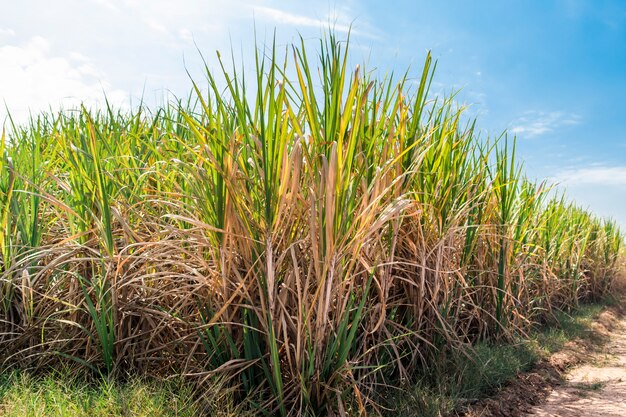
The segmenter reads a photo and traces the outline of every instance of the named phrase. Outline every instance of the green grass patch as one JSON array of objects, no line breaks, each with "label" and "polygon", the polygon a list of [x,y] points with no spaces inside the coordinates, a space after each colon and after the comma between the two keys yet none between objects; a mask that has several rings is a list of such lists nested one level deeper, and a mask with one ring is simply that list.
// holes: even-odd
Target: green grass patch
[{"label": "green grass patch", "polygon": [[594,317],[598,315],[606,305],[610,305],[608,300],[606,303],[586,304],[582,304],[575,310],[570,312],[560,311],[555,311],[554,317],[546,324],[535,331],[531,334],[530,343],[545,354],[551,354],[562,349],[567,342],[576,339],[586,339],[592,336],[591,326]]},{"label": "green grass patch", "polygon": [[539,353],[528,343],[521,343],[512,345],[481,343],[473,348],[467,355],[455,351],[440,365],[433,366],[433,370],[427,370],[427,376],[419,380],[399,401],[400,406],[393,412],[394,415],[405,416],[446,416],[462,405],[473,402],[490,394],[510,381],[520,373],[529,369],[540,357]]},{"label": "green grass patch", "polygon": [[152,382],[136,379],[123,383],[105,381],[95,382],[67,375],[53,374],[42,377],[33,377],[26,373],[13,372],[0,378],[0,415],[10,417],[44,416],[49,417],[81,417],[85,416],[96,417],[120,417],[139,416],[154,417],[178,416],[182,417],[199,415],[199,409],[194,403],[192,391],[183,384],[171,382]]}]

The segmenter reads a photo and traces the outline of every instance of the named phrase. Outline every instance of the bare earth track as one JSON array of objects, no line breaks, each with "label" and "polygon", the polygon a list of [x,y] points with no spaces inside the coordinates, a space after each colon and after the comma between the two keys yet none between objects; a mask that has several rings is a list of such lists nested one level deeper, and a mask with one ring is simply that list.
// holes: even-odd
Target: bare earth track
[{"label": "bare earth track", "polygon": [[530,410],[529,416],[551,417],[556,416],[569,417],[590,416],[605,417],[626,417],[626,319],[615,320],[615,316],[608,318],[609,313],[604,313],[605,317],[601,317],[594,330],[610,339],[607,343],[591,354],[591,358],[584,365],[574,368],[565,375],[566,382],[554,389],[548,397],[545,403]]}]

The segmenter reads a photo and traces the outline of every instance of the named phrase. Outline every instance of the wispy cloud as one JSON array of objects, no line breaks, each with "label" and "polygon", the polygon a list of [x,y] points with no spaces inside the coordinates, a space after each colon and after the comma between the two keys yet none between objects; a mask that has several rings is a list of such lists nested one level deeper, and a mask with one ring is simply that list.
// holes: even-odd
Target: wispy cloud
[{"label": "wispy cloud", "polygon": [[[285,24],[295,26],[319,27],[328,26],[330,22],[325,22],[320,19],[317,19],[306,16],[294,14],[278,9],[267,7],[255,7],[254,10],[256,14],[274,21],[280,24]],[[336,31],[347,32],[350,30],[349,26],[338,24],[334,26]]]},{"label": "wispy cloud", "polygon": [[624,196],[626,192],[626,165],[617,165],[613,166],[603,165],[589,165],[565,169],[550,179],[559,184],[558,190],[565,190],[567,196],[578,204],[589,209],[599,216],[616,219],[622,227],[626,227],[626,207],[624,203]]},{"label": "wispy cloud", "polygon": [[565,185],[613,185],[626,186],[626,166],[588,166],[577,168],[567,169],[562,171],[555,176],[554,180]]},{"label": "wispy cloud", "polygon": [[188,29],[184,28],[179,30],[178,34],[180,38],[181,39],[185,42],[191,44],[195,41],[194,40],[193,32]]},{"label": "wispy cloud", "polygon": [[121,11],[120,10],[113,0],[91,0],[93,1],[97,4],[98,4],[110,10],[117,12]]},{"label": "wispy cloud", "polygon": [[15,36],[15,32],[13,29],[7,28],[1,28],[0,26],[0,38],[6,37],[8,37],[6,38]]},{"label": "wispy cloud", "polygon": [[[73,20],[58,11],[74,5],[71,0],[59,0],[59,7],[49,16],[20,2],[13,2],[12,9],[0,17],[0,125],[6,116],[5,102],[14,118],[61,106],[68,108],[83,100],[89,102],[102,97],[104,90],[112,103],[114,92],[128,104],[129,98],[140,96],[152,105],[162,103],[165,89],[175,94],[187,95],[189,87],[187,69],[195,80],[202,78],[204,63],[197,50],[202,50],[211,69],[215,64],[213,51],[241,50],[241,58],[247,68],[253,67],[254,35],[260,33],[259,42],[264,42],[271,29],[277,28],[277,44],[289,43],[297,32],[306,38],[318,36],[325,28],[334,28],[343,38],[350,29],[354,37],[353,48],[359,47],[359,41],[376,37],[382,34],[370,21],[359,0],[346,2],[341,5],[320,5],[313,2],[297,2],[287,5],[275,0],[212,0],[210,4],[202,0],[182,0],[177,3],[166,0],[89,0],[77,6],[76,14],[87,12],[101,18],[78,19],[77,28],[83,35],[69,40],[63,30]],[[41,17],[44,24],[30,26],[26,23],[11,21],[10,16],[28,15],[32,11],[35,22]]]},{"label": "wispy cloud", "polygon": [[171,34],[170,33],[167,27],[161,22],[153,18],[148,18],[144,20],[147,26],[152,30],[160,34],[167,35]]},{"label": "wispy cloud", "polygon": [[52,53],[51,43],[46,38],[34,36],[24,43],[0,46],[0,60],[3,64],[0,68],[0,89],[2,101],[0,105],[0,126],[4,120],[4,103],[8,106],[13,117],[19,122],[23,122],[30,112],[36,112],[60,106],[69,107],[84,103],[89,106],[102,102],[105,94],[112,103],[124,105],[128,100],[128,93],[112,88],[107,81],[106,75],[96,67],[88,57],[78,53],[70,53],[59,56]]},{"label": "wispy cloud", "polygon": [[529,111],[512,122],[509,128],[509,132],[519,136],[528,138],[540,136],[565,126],[573,126],[581,123],[582,119],[579,115],[568,113],[561,111],[543,112],[533,111]]},{"label": "wispy cloud", "polygon": [[280,9],[262,6],[255,6],[253,9],[256,16],[270,20],[276,24],[304,27],[319,28],[331,28],[338,32],[345,33],[351,32],[354,34],[369,38],[376,39],[380,37],[377,31],[371,28],[366,31],[354,29],[349,23],[349,20],[337,12],[330,14],[326,20],[289,12]]}]

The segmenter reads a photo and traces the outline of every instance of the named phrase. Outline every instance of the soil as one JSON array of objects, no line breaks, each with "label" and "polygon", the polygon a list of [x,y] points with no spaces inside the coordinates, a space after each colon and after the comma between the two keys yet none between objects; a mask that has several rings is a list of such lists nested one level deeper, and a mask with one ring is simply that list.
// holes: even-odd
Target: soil
[{"label": "soil", "polygon": [[610,417],[626,417],[626,319],[619,320],[609,312],[601,314],[599,322],[594,323],[594,331],[608,338],[608,342],[594,353],[590,361],[571,370],[566,376],[566,383],[553,390],[544,405],[531,409],[529,415],[546,417],[559,416],[578,417],[587,416]]},{"label": "soil", "polygon": [[513,383],[502,389],[493,397],[481,401],[464,412],[465,417],[511,417],[518,416],[557,417],[626,416],[626,320],[619,308],[603,312],[592,324],[593,336],[587,340],[578,340],[567,343],[562,351],[554,354],[547,360],[542,361],[531,371],[520,375]]}]

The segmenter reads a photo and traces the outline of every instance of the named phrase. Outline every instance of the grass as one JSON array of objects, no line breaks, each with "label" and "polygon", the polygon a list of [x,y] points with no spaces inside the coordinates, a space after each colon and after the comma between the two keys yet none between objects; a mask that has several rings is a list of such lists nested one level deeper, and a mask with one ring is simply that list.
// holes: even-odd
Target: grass
[{"label": "grass", "polygon": [[600,382],[588,383],[584,383],[574,384],[573,387],[574,388],[578,390],[590,392],[588,391],[598,391],[602,389],[606,384],[606,382],[602,381]]},{"label": "grass", "polygon": [[102,381],[96,384],[67,375],[50,375],[43,377],[32,377],[25,373],[11,373],[3,376],[0,382],[0,414],[9,417],[33,417],[37,416],[58,417],[80,417],[84,416],[103,417],[149,417],[153,416],[166,417],[179,417],[200,415],[197,405],[193,401],[192,389],[183,385],[171,383],[150,383],[137,379],[124,383],[108,382]]},{"label": "grass", "polygon": [[528,370],[541,356],[539,351],[534,349],[531,344],[519,341],[519,343],[496,344],[482,343],[473,347],[471,351],[462,354],[455,351],[448,354],[437,363],[429,367],[416,382],[393,397],[392,410],[388,415],[411,416],[442,416],[449,415],[462,406],[474,402],[491,394],[511,381],[521,372]]},{"label": "grass", "polygon": [[156,109],[78,109],[38,115],[22,126],[8,122],[0,141],[0,359],[3,369],[45,370],[71,367],[113,380],[128,372],[153,378],[182,377],[201,398],[217,396],[212,378],[219,378],[237,402],[262,415],[304,415],[362,413],[375,408],[379,386],[398,386],[420,374],[444,350],[461,357],[510,339],[557,312],[610,293],[623,261],[623,236],[615,222],[599,218],[552,192],[550,185],[526,179],[512,139],[505,135],[485,139],[453,98],[430,95],[435,64],[428,54],[420,74],[382,77],[350,61],[349,42],[329,33],[313,48],[303,40],[284,49],[272,43],[256,50],[254,70],[245,73],[220,55],[206,65],[206,81],[192,81],[192,94]]},{"label": "grass", "polygon": [[594,317],[602,311],[603,304],[592,303],[594,304],[584,304],[578,307],[573,314],[562,311],[555,311],[555,316],[548,324],[543,326],[539,331],[534,333],[532,339],[548,354],[561,350],[568,341],[578,339],[588,339],[592,335],[592,330],[590,326]]}]

